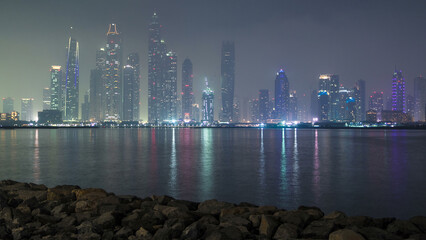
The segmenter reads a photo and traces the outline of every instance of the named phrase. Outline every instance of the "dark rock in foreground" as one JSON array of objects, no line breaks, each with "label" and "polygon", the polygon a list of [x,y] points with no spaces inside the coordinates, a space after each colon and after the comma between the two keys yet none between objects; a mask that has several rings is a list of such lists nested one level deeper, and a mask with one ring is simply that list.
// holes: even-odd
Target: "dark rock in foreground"
[{"label": "dark rock in foreground", "polygon": [[247,203],[235,204],[213,200],[209,200],[199,203],[174,199],[168,196],[154,196],[142,199],[134,196],[117,196],[100,189],[91,188],[83,189],[77,186],[59,186],[51,188],[41,185],[4,180],[0,182],[0,239],[107,239],[206,239],[211,240],[230,239],[307,239],[357,240],[382,239],[426,239],[426,216],[417,216],[405,221],[392,218],[374,218],[363,216],[350,216],[338,211],[326,215],[317,207],[300,207],[296,210],[289,211],[271,206],[257,206]]}]

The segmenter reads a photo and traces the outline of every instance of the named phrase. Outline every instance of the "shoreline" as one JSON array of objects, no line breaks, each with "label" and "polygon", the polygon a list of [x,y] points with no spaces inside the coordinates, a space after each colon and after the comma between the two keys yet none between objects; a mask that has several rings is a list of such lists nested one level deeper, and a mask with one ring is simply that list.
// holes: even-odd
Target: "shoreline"
[{"label": "shoreline", "polygon": [[0,239],[192,239],[356,239],[426,239],[426,216],[415,216],[407,220],[392,218],[374,218],[366,216],[348,216],[342,212],[336,211],[329,213],[324,213],[317,207],[300,206],[298,209],[290,210],[279,209],[273,206],[258,206],[248,203],[233,204],[216,200],[208,200],[201,203],[175,199],[168,196],[154,196],[143,198],[126,195],[117,195],[98,188],[82,189],[78,186],[64,185],[49,188],[44,185],[3,180],[0,184]]}]

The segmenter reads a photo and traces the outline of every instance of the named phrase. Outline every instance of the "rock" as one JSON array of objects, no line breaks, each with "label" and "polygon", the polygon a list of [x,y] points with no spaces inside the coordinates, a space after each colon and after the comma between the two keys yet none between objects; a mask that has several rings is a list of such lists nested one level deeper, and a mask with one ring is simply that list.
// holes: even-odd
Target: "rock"
[{"label": "rock", "polygon": [[426,234],[413,234],[415,235],[409,235],[411,236],[407,239],[412,240],[426,240]]},{"label": "rock", "polygon": [[102,240],[113,240],[114,238],[114,232],[112,231],[104,231],[102,235]]},{"label": "rock", "polygon": [[326,220],[340,220],[345,218],[348,216],[344,213],[339,211],[334,211],[329,214],[323,217]]},{"label": "rock", "polygon": [[198,206],[198,203],[185,200],[177,200],[175,199],[170,201],[166,204],[169,206],[181,208],[182,210],[193,211],[197,210]]},{"label": "rock", "polygon": [[298,209],[298,210],[303,211],[310,215],[310,217],[311,215],[313,220],[317,220],[321,219],[324,215],[324,214],[318,207],[314,207],[300,206]]},{"label": "rock", "polygon": [[76,230],[75,226],[74,226],[76,223],[76,219],[74,217],[68,216],[64,218],[58,223],[56,225],[58,228],[64,230],[62,231],[73,232],[73,234]]},{"label": "rock", "polygon": [[426,233],[426,216],[415,216],[408,220],[415,225],[424,233]]},{"label": "rock", "polygon": [[363,216],[349,216],[349,217],[342,219],[336,220],[335,222],[337,225],[346,227],[351,226],[355,226],[359,228],[371,226],[373,224],[373,220],[371,217]]},{"label": "rock", "polygon": [[204,225],[199,222],[195,222],[193,223],[184,229],[184,230],[181,237],[183,239],[189,239],[193,240],[201,238],[201,237],[204,233],[205,229],[205,225]]},{"label": "rock", "polygon": [[241,226],[250,227],[252,226],[251,221],[248,220],[248,219],[237,216],[226,216],[228,217],[221,218],[220,225],[224,227],[227,226]]},{"label": "rock", "polygon": [[92,233],[79,234],[77,235],[77,239],[80,240],[95,240],[106,239],[102,237],[100,237],[102,236],[96,233],[90,232]]},{"label": "rock", "polygon": [[198,209],[197,211],[205,214],[218,215],[219,215],[222,210],[222,209],[234,207],[234,204],[223,202],[213,199],[214,200],[209,200],[202,202],[198,205]]},{"label": "rock", "polygon": [[222,217],[231,216],[239,216],[243,215],[247,213],[253,212],[255,208],[243,207],[232,207],[230,208],[226,208],[221,210],[220,215],[221,219]]},{"label": "rock", "polygon": [[285,224],[281,224],[276,231],[273,237],[273,239],[280,239],[280,240],[297,238],[298,236],[298,227],[295,225],[288,223],[283,223]]},{"label": "rock", "polygon": [[121,199],[118,197],[114,195],[110,195],[103,198],[101,198],[98,200],[98,204],[101,205],[118,205],[120,204],[122,199]]},{"label": "rock", "polygon": [[74,193],[76,197],[77,200],[90,200],[94,201],[107,197],[107,194],[105,190],[97,188],[88,188],[86,189],[76,189],[72,190],[72,193]]},{"label": "rock", "polygon": [[342,229],[332,232],[329,236],[329,240],[365,240],[365,238],[361,235],[349,229]]},{"label": "rock", "polygon": [[257,214],[263,215],[261,214],[272,215],[278,210],[275,206],[261,206],[254,210]]},{"label": "rock", "polygon": [[47,200],[47,191],[43,191],[27,190],[16,190],[18,191],[13,191],[12,195],[16,195],[16,197],[14,198],[20,199],[24,201],[34,197],[35,199],[36,197],[37,201],[42,201]]},{"label": "rock", "polygon": [[389,232],[403,237],[406,238],[411,235],[416,234],[420,234],[421,232],[414,224],[409,221],[401,220],[395,220],[395,221],[388,225],[387,230]]},{"label": "rock", "polygon": [[152,201],[153,201],[159,204],[163,205],[167,205],[170,201],[174,200],[174,198],[169,196],[164,195],[162,196],[158,196],[152,195],[154,196],[151,196]]},{"label": "rock", "polygon": [[157,230],[154,235],[152,239],[155,240],[161,240],[172,239],[172,230],[168,228],[161,228]]},{"label": "rock", "polygon": [[97,225],[103,229],[110,229],[114,228],[116,221],[114,215],[113,216],[112,212],[108,212],[106,213],[105,213],[100,216],[93,221],[95,225]]},{"label": "rock", "polygon": [[312,216],[307,213],[303,211],[297,210],[299,211],[279,211],[275,213],[274,212],[274,216],[278,218],[281,223],[290,223],[295,225],[299,227],[299,228],[303,228],[313,221],[311,220],[313,220]]},{"label": "rock", "polygon": [[74,215],[76,219],[78,224],[82,223],[84,221],[89,220],[92,216],[92,212],[78,212],[80,213],[75,213]]},{"label": "rock", "polygon": [[204,224],[209,224],[218,225],[219,223],[219,222],[216,218],[211,215],[207,215],[202,217],[198,220],[199,223]]},{"label": "rock", "polygon": [[140,228],[136,231],[135,237],[136,235],[137,239],[145,240],[150,239],[152,238],[152,234],[147,230],[142,227]]},{"label": "rock", "polygon": [[140,228],[142,225],[142,223],[140,221],[142,217],[142,211],[140,210],[134,210],[133,212],[125,217],[121,220],[121,225],[130,227],[132,230],[136,230]]},{"label": "rock", "polygon": [[259,215],[250,215],[249,218],[250,222],[251,220],[252,225],[254,228],[258,228],[260,225],[261,220],[261,216]]},{"label": "rock", "polygon": [[82,201],[77,201],[75,204],[75,211],[76,213],[88,211],[96,211],[97,209],[97,203],[93,201],[80,200]]},{"label": "rock", "polygon": [[122,227],[120,230],[115,233],[115,237],[120,238],[128,238],[131,234],[132,236],[133,232],[132,229],[131,229],[127,227]]},{"label": "rock", "polygon": [[243,239],[243,236],[240,230],[236,227],[231,226],[229,227],[228,227],[214,231],[207,236],[206,239],[207,240],[219,240],[238,239]]},{"label": "rock", "polygon": [[69,185],[61,185],[53,188],[49,188],[47,191],[47,200],[49,201],[53,201],[66,202],[75,200],[75,196],[72,191],[80,188],[81,187]]},{"label": "rock", "polygon": [[266,215],[262,215],[261,220],[261,222],[259,228],[259,234],[264,236],[268,238],[270,238],[274,235],[276,230],[280,224],[279,223],[274,217]]},{"label": "rock", "polygon": [[332,221],[324,220],[317,220],[312,222],[303,230],[301,234],[303,238],[324,238],[322,239],[328,238],[329,234],[335,229],[335,225]]},{"label": "rock", "polygon": [[23,227],[18,227],[20,228],[16,228],[12,229],[12,233],[13,239],[19,240],[22,239],[28,239],[31,235],[31,234],[27,229]]},{"label": "rock", "polygon": [[376,218],[372,220],[372,222],[371,226],[376,227],[383,229],[386,229],[388,225],[396,220],[395,218]]},{"label": "rock", "polygon": [[164,223],[165,219],[165,218],[160,212],[156,211],[151,211],[145,214],[144,214],[140,220],[140,226],[145,228],[146,229],[151,232],[154,232],[155,230],[155,226],[157,225],[161,225]]},{"label": "rock", "polygon": [[96,226],[90,221],[85,221],[76,227],[78,234],[96,233],[100,233],[101,232],[100,229]]},{"label": "rock", "polygon": [[360,228],[358,232],[363,235],[366,239],[383,240],[401,240],[402,238],[396,235],[390,233],[382,229],[374,227],[367,227],[363,228]]}]

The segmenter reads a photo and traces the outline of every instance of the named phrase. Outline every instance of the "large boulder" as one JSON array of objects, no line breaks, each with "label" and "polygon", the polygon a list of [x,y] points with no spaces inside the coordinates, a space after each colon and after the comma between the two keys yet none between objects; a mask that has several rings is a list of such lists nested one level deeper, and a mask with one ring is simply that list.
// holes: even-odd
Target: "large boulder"
[{"label": "large boulder", "polygon": [[72,193],[74,193],[76,197],[77,200],[88,200],[95,201],[108,196],[108,195],[105,190],[97,188],[88,188],[86,189],[76,189],[72,190]]},{"label": "large boulder", "polygon": [[318,238],[323,239],[328,238],[329,234],[335,229],[335,225],[334,222],[326,220],[319,220],[311,222],[304,230],[303,229],[302,234],[301,234],[303,238]]},{"label": "large boulder", "polygon": [[298,236],[298,227],[295,225],[288,223],[283,223],[285,224],[281,224],[276,231],[273,238],[274,239],[280,240],[297,238]]},{"label": "large boulder", "polygon": [[396,235],[390,233],[382,229],[374,227],[366,227],[358,230],[358,232],[362,235],[367,239],[382,240],[400,240],[404,238],[402,238]]},{"label": "large boulder", "polygon": [[72,191],[80,188],[79,186],[67,185],[60,185],[53,188],[49,188],[47,191],[47,200],[50,201],[68,202],[69,201],[75,200],[75,197]]},{"label": "large boulder", "polygon": [[416,234],[420,234],[421,232],[414,224],[409,221],[401,220],[395,220],[395,221],[388,225],[387,227],[387,231],[393,234],[395,234],[401,236],[405,238],[409,237],[411,235]]},{"label": "large boulder", "polygon": [[352,230],[348,229],[342,229],[332,232],[329,236],[329,240],[365,240],[365,238],[361,235],[357,233]]},{"label": "large boulder", "polygon": [[424,233],[426,233],[426,216],[414,216],[416,217],[412,217],[409,221],[415,225]]},{"label": "large boulder", "polygon": [[280,224],[273,216],[267,215],[262,215],[261,222],[259,228],[259,233],[260,235],[265,237],[270,238],[274,235],[276,230]]},{"label": "large boulder", "polygon": [[205,214],[218,215],[220,214],[223,209],[230,208],[234,207],[235,205],[231,203],[219,201],[214,199],[213,200],[209,200],[202,202],[198,205],[198,209],[197,211]]}]

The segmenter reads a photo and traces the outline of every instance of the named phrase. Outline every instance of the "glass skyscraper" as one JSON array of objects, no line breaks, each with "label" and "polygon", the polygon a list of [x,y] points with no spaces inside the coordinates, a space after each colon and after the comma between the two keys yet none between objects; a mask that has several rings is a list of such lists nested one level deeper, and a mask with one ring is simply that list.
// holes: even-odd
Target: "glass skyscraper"
[{"label": "glass skyscraper", "polygon": [[118,120],[121,118],[122,102],[122,81],[121,77],[122,59],[122,42],[121,37],[117,29],[117,25],[113,23],[109,25],[107,36],[107,41],[105,49],[106,53],[105,69],[104,76],[104,92],[102,101],[103,103],[104,118],[107,120]]},{"label": "glass skyscraper", "polygon": [[67,62],[66,66],[65,89],[65,104],[64,108],[65,112],[65,120],[78,120],[79,110],[79,44],[74,38],[70,37],[69,42],[67,48]]},{"label": "glass skyscraper", "polygon": [[234,96],[235,74],[235,47],[234,42],[226,41],[222,42],[221,63],[221,80],[222,100],[222,104],[221,121],[225,121],[228,122],[233,120],[233,104]]},{"label": "glass skyscraper", "polygon": [[186,58],[183,63],[182,66],[182,90],[181,94],[182,98],[182,116],[184,120],[192,120],[193,116],[192,109],[194,101],[193,88],[193,67],[192,63],[190,59]]},{"label": "glass skyscraper", "polygon": [[89,101],[90,108],[89,113],[89,117],[91,121],[98,121],[103,120],[105,115],[103,112],[103,106],[104,82],[104,78],[106,58],[106,52],[104,48],[100,48],[100,49],[96,51],[96,68],[91,70],[90,75],[90,103]]},{"label": "glass skyscraper", "polygon": [[392,111],[401,111],[405,113],[406,111],[406,105],[405,86],[405,80],[402,74],[402,70],[398,71],[395,69],[392,80]]},{"label": "glass skyscraper", "polygon": [[210,89],[206,79],[206,88],[203,92],[202,99],[202,120],[203,124],[210,124],[214,122],[214,93],[212,89]]},{"label": "glass skyscraper", "polygon": [[[328,116],[328,120],[331,121],[335,121],[339,119],[339,76],[334,74],[322,74],[319,78],[319,91],[325,91],[328,93],[329,105],[328,112],[329,110]],[[321,121],[321,116],[320,119]]]},{"label": "glass skyscraper", "polygon": [[415,110],[414,117],[415,121],[425,121],[426,101],[426,78],[421,76],[414,78],[414,90],[415,106]]},{"label": "glass skyscraper", "polygon": [[61,66],[51,66],[50,73],[50,83],[51,81],[50,90],[51,97],[50,100],[50,109],[52,110],[56,110],[63,111],[62,104],[62,96],[63,92],[62,91],[62,77],[63,75],[61,70]]},{"label": "glass skyscraper", "polygon": [[262,89],[260,90],[259,91],[259,99],[258,104],[259,110],[259,115],[260,121],[266,123],[266,121],[270,118],[269,113],[270,113],[269,106],[269,90],[267,89]]},{"label": "glass skyscraper", "polygon": [[164,73],[164,93],[163,112],[164,120],[177,120],[177,57],[175,52],[169,51],[166,55]]},{"label": "glass skyscraper", "polygon": [[9,113],[9,114],[13,112],[14,110],[14,99],[10,97],[6,97],[8,98],[3,98],[3,113]]},{"label": "glass skyscraper", "polygon": [[288,116],[290,96],[289,82],[285,73],[282,68],[276,75],[275,84],[275,118],[286,121],[288,120]]}]

